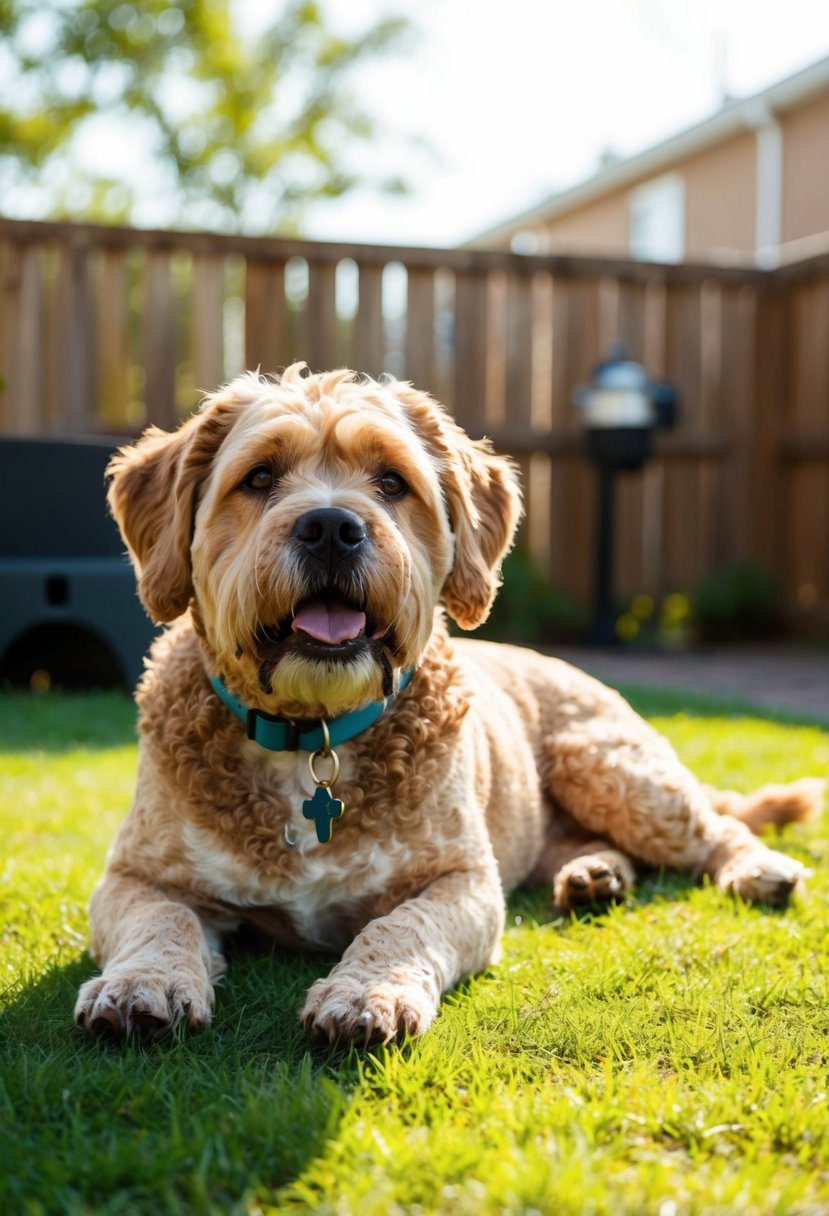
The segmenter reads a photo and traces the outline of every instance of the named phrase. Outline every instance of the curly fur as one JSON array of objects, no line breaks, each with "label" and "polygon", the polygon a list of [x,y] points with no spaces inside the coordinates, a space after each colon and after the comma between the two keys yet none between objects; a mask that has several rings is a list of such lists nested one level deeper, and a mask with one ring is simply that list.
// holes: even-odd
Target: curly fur
[{"label": "curly fur", "polygon": [[[497,958],[506,893],[521,883],[549,883],[561,907],[622,897],[632,887],[638,862],[709,875],[720,886],[747,898],[783,902],[803,874],[799,864],[763,846],[749,829],[805,816],[823,794],[819,781],[766,789],[751,797],[703,789],[663,740],[616,694],[566,664],[522,650],[448,638],[442,607],[464,628],[476,627],[488,613],[521,509],[514,469],[485,443],[471,441],[434,400],[403,383],[374,381],[343,371],[308,377],[298,364],[273,381],[248,373],[205,401],[201,411],[170,436],[154,430],[112,462],[110,503],[136,565],[139,592],[151,616],[171,624],[155,644],[138,693],[142,751],[135,799],[92,900],[92,949],[104,972],[83,986],[76,1009],[77,1022],[97,1034],[160,1033],[184,1019],[197,1026],[211,1018],[214,982],[222,974],[221,935],[249,922],[290,948],[342,950],[340,963],[310,989],[301,1017],[320,1035],[369,1041],[427,1029],[447,988]],[[240,699],[263,712],[301,719],[329,718],[380,697],[408,666],[414,678],[373,727],[337,750],[342,766],[335,793],[347,805],[329,844],[320,844],[300,808],[312,788],[305,754],[264,752],[215,695],[207,677],[218,674]],[[346,511],[365,528],[358,556],[328,560],[324,595],[359,599],[368,622],[346,659],[333,647],[308,645],[287,626],[322,578],[297,538],[296,520],[316,508]],[[270,479],[265,493],[251,489],[250,470],[265,468]],[[392,469],[406,489],[386,496],[383,478]]]}]

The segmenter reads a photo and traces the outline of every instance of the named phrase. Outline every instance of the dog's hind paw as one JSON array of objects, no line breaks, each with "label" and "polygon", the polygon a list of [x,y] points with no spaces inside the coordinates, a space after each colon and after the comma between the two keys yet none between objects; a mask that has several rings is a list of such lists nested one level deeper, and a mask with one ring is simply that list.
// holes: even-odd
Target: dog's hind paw
[{"label": "dog's hind paw", "polygon": [[635,876],[632,864],[625,855],[611,848],[600,852],[576,857],[561,868],[555,876],[554,885],[554,902],[557,907],[564,910],[612,902],[620,899],[632,888]]},{"label": "dog's hind paw", "polygon": [[429,1027],[436,1013],[436,1003],[415,980],[410,984],[388,981],[360,980],[353,976],[333,974],[312,984],[300,1016],[301,1022],[319,1038],[333,1042],[337,1040],[351,1040],[367,1046],[373,1043],[384,1043],[409,1035],[418,1036]]},{"label": "dog's hind paw", "polygon": [[800,882],[811,874],[799,861],[758,844],[756,848],[742,852],[725,864],[717,875],[716,882],[721,889],[732,892],[746,901],[781,906],[786,904]]},{"label": "dog's hind paw", "polygon": [[87,982],[81,987],[75,1009],[75,1021],[81,1028],[98,1037],[119,1040],[134,1032],[148,1039],[159,1038],[184,1020],[193,1028],[209,1023],[212,1014],[213,991],[206,979],[202,983],[194,977],[175,978],[131,970],[109,975],[105,974]]}]

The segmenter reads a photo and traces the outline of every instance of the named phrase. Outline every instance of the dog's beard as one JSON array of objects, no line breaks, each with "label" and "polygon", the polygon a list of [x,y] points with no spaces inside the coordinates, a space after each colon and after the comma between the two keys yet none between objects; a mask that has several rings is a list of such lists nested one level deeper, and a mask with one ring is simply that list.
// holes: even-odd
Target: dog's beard
[{"label": "dog's beard", "polygon": [[275,664],[266,660],[260,666],[260,683],[266,695],[277,699],[282,715],[295,717],[335,716],[391,695],[394,690],[394,672],[388,656],[379,643],[373,643],[348,660],[310,659],[296,650],[287,650]]},{"label": "dog's beard", "polygon": [[262,648],[263,652],[259,666],[259,684],[263,693],[271,697],[278,689],[281,695],[287,684],[294,682],[288,672],[312,671],[317,682],[328,687],[333,683],[344,686],[350,682],[363,684],[362,672],[376,666],[380,673],[382,697],[388,697],[394,692],[394,671],[390,657],[388,639],[364,639],[358,651],[348,656],[319,654],[312,657],[295,648],[269,644],[266,640]]}]

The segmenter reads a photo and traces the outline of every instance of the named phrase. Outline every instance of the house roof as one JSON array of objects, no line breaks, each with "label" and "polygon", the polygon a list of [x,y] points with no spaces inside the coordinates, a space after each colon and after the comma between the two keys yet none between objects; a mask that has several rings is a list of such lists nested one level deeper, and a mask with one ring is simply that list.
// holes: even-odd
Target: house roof
[{"label": "house roof", "polygon": [[535,206],[474,237],[467,244],[472,247],[485,247],[490,243],[507,239],[519,230],[554,219],[612,192],[666,171],[677,162],[744,131],[755,130],[769,122],[774,116],[793,108],[829,89],[829,55],[750,97],[729,100],[710,117],[633,156],[604,165],[596,174],[567,190],[553,194]]}]

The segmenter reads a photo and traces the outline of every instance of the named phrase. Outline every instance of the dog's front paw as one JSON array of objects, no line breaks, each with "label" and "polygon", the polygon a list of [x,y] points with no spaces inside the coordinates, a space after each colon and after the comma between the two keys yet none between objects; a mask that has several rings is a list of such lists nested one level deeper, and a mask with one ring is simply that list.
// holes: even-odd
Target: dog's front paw
[{"label": "dog's front paw", "polygon": [[724,865],[717,875],[717,884],[721,889],[732,892],[747,901],[780,906],[786,904],[799,883],[811,873],[796,860],[758,844],[755,848],[742,852]]},{"label": "dog's front paw", "polygon": [[608,849],[601,852],[577,857],[563,866],[555,876],[554,887],[554,902],[557,907],[566,910],[619,900],[633,887],[635,875],[632,864],[627,857],[615,850]]},{"label": "dog's front paw", "polygon": [[436,1001],[416,982],[368,981],[344,974],[335,973],[312,984],[300,1016],[302,1023],[318,1036],[332,1042],[338,1039],[356,1040],[366,1045],[379,1042],[385,1043],[406,1034],[419,1035],[429,1027],[437,1011]]},{"label": "dog's front paw", "polygon": [[173,977],[149,971],[126,969],[115,973],[106,974],[87,982],[81,987],[74,1014],[76,1023],[88,1032],[101,1037],[120,1039],[134,1031],[150,1039],[158,1038],[185,1020],[193,1028],[210,1023],[213,1004],[213,990],[206,976],[184,975]]}]

